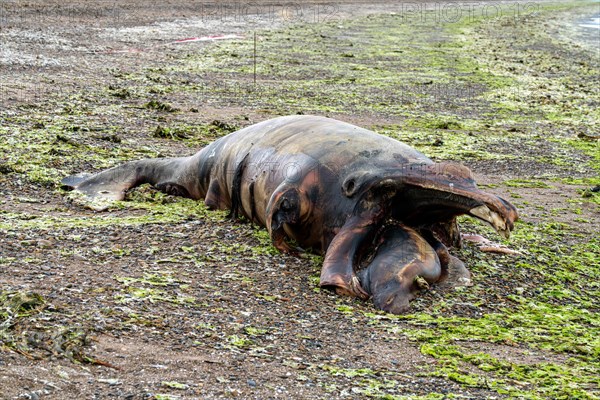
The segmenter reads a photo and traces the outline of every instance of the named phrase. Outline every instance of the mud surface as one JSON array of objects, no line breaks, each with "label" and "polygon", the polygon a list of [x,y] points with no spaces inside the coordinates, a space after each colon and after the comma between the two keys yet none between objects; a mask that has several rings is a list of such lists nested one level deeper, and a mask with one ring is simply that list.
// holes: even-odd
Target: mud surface
[{"label": "mud surface", "polygon": [[[581,33],[579,22],[598,13],[599,3],[417,3],[380,4],[346,3],[232,4],[180,2],[44,2],[13,1],[0,6],[0,398],[156,398],[316,398],[597,398],[600,354],[598,294],[600,278],[599,195],[600,61],[593,37]],[[163,195],[143,186],[106,212],[96,213],[81,206],[58,185],[62,177],[79,171],[96,171],[133,159],[191,154],[207,143],[234,130],[281,114],[327,114],[405,141],[436,160],[458,160],[472,168],[481,187],[512,200],[522,216],[508,245],[521,255],[484,254],[473,243],[452,251],[472,270],[474,286],[454,290],[440,284],[419,295],[407,316],[377,313],[371,304],[317,289],[321,258],[307,254],[295,259],[272,249],[265,231],[206,209],[202,203]],[[489,228],[464,218],[462,230],[501,241]]]}]

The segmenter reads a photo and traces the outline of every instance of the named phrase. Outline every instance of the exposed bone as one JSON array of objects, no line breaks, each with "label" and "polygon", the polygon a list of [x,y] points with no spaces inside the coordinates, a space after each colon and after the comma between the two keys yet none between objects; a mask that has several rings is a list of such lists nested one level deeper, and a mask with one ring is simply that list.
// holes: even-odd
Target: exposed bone
[{"label": "exposed bone", "polygon": [[481,251],[513,255],[523,255],[520,252],[509,248],[507,246],[497,243],[491,241],[478,234],[462,234],[462,239],[468,241],[478,244],[478,247]]}]

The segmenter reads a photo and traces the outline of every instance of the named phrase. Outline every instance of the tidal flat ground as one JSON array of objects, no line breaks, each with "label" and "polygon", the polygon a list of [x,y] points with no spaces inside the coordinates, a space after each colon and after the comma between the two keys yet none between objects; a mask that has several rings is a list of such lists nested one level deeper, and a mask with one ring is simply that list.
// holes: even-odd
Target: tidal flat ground
[{"label": "tidal flat ground", "polygon": [[[163,3],[4,2],[0,9],[0,399],[79,398],[174,399],[210,398],[353,399],[597,399],[600,395],[600,283],[600,61],[598,33],[585,24],[600,14],[599,2],[371,3],[193,3],[174,0]],[[376,311],[371,303],[338,296],[317,287],[322,259],[316,255],[286,256],[273,249],[266,230],[206,209],[203,203],[162,194],[149,187],[140,187],[102,213],[87,209],[60,186],[61,177],[82,171],[95,172],[133,159],[190,155],[203,146],[235,130],[279,115],[316,114],[347,121],[405,142],[437,161],[458,161],[471,168],[481,188],[511,200],[521,215],[509,242],[467,217],[459,221],[463,232],[479,234],[518,251],[518,255],[485,253],[469,242],[451,252],[463,260],[473,275],[473,286],[452,289],[439,284],[418,295],[409,314],[397,316]]]}]

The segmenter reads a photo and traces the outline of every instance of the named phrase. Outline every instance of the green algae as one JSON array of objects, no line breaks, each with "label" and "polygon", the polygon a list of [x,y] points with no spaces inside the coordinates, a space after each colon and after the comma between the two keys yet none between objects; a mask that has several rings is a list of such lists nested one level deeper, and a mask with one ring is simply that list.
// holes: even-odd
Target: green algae
[{"label": "green algae", "polygon": [[448,120],[438,121],[434,118],[425,118],[421,128],[414,122],[403,125],[392,125],[374,129],[379,133],[392,137],[410,145],[435,160],[479,160],[512,159],[516,157],[507,154],[496,153],[490,150],[497,144],[507,140],[499,135],[476,135],[470,130],[465,130],[460,127],[456,126],[451,130],[447,128],[439,128],[440,124],[447,124]]},{"label": "green algae", "polygon": [[526,188],[553,188],[543,180],[525,179],[510,179],[512,180],[507,180],[503,182],[504,185],[509,187]]},{"label": "green algae", "polygon": [[161,384],[161,386],[181,390],[187,390],[189,387],[189,385],[184,383],[182,383],[175,381],[162,381]]},{"label": "green algae", "polygon": [[[252,81],[253,65],[248,62],[254,43],[249,40],[220,44],[216,54],[208,58],[203,54],[189,58],[189,64],[177,67],[187,72],[197,69],[235,72],[236,80],[222,82],[225,86],[229,84],[235,101],[243,99],[253,105],[262,98],[276,100],[275,107],[289,112],[295,109],[306,111],[346,112],[352,110],[396,112],[402,115],[412,108],[410,104],[421,98],[434,102],[440,98],[449,99],[464,94],[465,90],[448,88],[448,83],[466,83],[456,76],[454,66],[461,65],[462,57],[457,64],[455,57],[461,52],[459,47],[450,56],[436,47],[429,49],[427,25],[416,32],[413,25],[402,23],[398,18],[387,16],[375,16],[369,19],[349,20],[342,31],[337,25],[327,24],[317,27],[310,25],[295,26],[287,30],[262,32],[259,46],[261,55],[260,62],[257,66],[258,81],[256,85],[245,83]],[[411,36],[418,45],[404,46],[397,44],[398,38]],[[237,58],[228,57],[233,51],[247,56],[239,58],[239,65],[233,64]],[[362,35],[372,39],[367,43],[353,39]],[[432,61],[424,64],[415,63],[415,59]],[[344,47],[351,48],[352,52],[343,51]],[[353,31],[352,37],[348,38],[348,31]],[[463,70],[471,70],[468,65]]]},{"label": "green algae", "polygon": [[[588,2],[577,2],[558,6],[540,5],[539,14],[534,18],[522,19],[515,23],[507,17],[496,20],[479,20],[475,23],[455,24],[452,30],[464,37],[465,49],[476,62],[485,67],[488,72],[494,75],[507,77],[513,81],[508,90],[492,91],[487,92],[485,97],[506,111],[505,116],[509,117],[508,113],[524,118],[536,118],[543,125],[560,123],[564,127],[570,127],[576,130],[583,129],[596,133],[600,125],[600,116],[593,105],[598,99],[597,91],[586,86],[598,72],[598,65],[580,51],[568,40],[555,37],[550,32],[554,29],[539,29],[539,21],[543,18],[546,24],[554,28],[563,21],[563,14],[551,12],[559,10],[569,12],[573,9],[586,7],[593,13],[593,6]],[[562,62],[557,54],[575,56],[577,60],[570,62]],[[503,37],[510,37],[510,43]]]},{"label": "green algae", "polygon": [[[188,284],[173,275],[173,271],[160,271],[154,274],[150,273],[144,274],[142,278],[134,277],[122,277],[118,276],[114,278],[124,286],[122,291],[114,295],[116,301],[123,304],[141,301],[147,301],[151,303],[160,302],[166,302],[171,304],[192,306],[196,304],[196,298],[184,294],[189,288]],[[179,289],[174,293],[172,293],[173,289]]]},{"label": "green algae", "polygon": [[368,376],[373,376],[377,374],[376,372],[368,368],[351,369],[347,368],[341,368],[333,366],[327,365],[322,365],[322,369],[329,372],[330,374],[338,376],[339,375],[349,378]]},{"label": "green algae", "polygon": [[[0,127],[0,134],[3,139],[0,149],[0,158],[4,167],[9,169],[13,173],[26,177],[31,183],[50,188],[57,188],[59,180],[68,175],[73,163],[84,163],[91,164],[98,169],[105,169],[133,158],[141,158],[156,157],[158,153],[145,147],[134,146],[130,143],[125,143],[115,146],[113,142],[102,139],[96,144],[90,138],[90,134],[111,136],[117,131],[117,127],[99,127],[92,125],[86,120],[86,116],[63,116],[57,115],[49,118],[46,114],[34,114],[27,117],[21,116],[6,118],[2,121],[10,127]],[[31,120],[38,121],[32,125]]]},{"label": "green algae", "polygon": [[[574,360],[568,360],[565,366],[546,362],[535,364],[517,364],[499,360],[484,353],[469,354],[458,346],[431,345],[427,344],[422,346],[421,351],[438,359],[442,365],[435,375],[446,376],[450,379],[467,386],[492,388],[499,393],[515,397],[532,399],[559,398],[574,398],[591,399],[596,397],[587,390],[593,390],[597,383],[597,379],[590,373],[597,373],[599,370],[590,370],[580,363]],[[469,364],[488,374],[476,374],[467,372],[464,368],[464,364]],[[577,386],[572,385],[575,381],[579,382]]]},{"label": "green algae", "polygon": [[195,148],[206,146],[219,138],[235,131],[239,129],[239,126],[223,122],[218,120],[215,120],[208,124],[198,124],[192,125],[184,123],[178,123],[167,126],[158,125],[153,134],[154,137],[175,140],[185,141],[188,146]]},{"label": "green algae", "polygon": [[[510,293],[499,292],[494,286],[481,287],[477,277],[471,294],[460,291],[461,300],[455,299],[456,294],[449,294],[437,311],[400,316],[368,314],[372,321],[395,335],[400,334],[421,344],[421,351],[438,359],[440,363],[432,374],[450,379],[466,386],[493,389],[499,393],[517,397],[537,399],[550,398],[594,398],[598,390],[597,376],[600,372],[600,320],[596,301],[600,293],[600,243],[596,237],[585,243],[572,244],[577,234],[567,225],[549,222],[544,224],[520,223],[513,237],[513,247],[526,244],[527,254],[512,261],[509,270],[494,269],[486,262],[485,267],[469,265],[474,272],[494,279],[508,273],[517,274],[522,270],[535,281],[523,281]],[[499,359],[483,352],[474,354],[462,343],[490,343],[515,349],[533,349],[544,354],[549,361],[522,363]],[[443,310],[456,301],[472,301],[475,306],[489,310],[478,317],[460,317]],[[496,304],[487,300],[485,292],[496,292],[493,298],[504,298]],[[408,325],[398,325],[392,321],[402,321]]]},{"label": "green algae", "polygon": [[[115,225],[126,226],[131,226],[147,224],[154,224],[177,223],[192,220],[200,219],[218,222],[226,219],[227,211],[211,211],[203,203],[189,199],[166,195],[145,185],[128,194],[128,201],[109,202],[108,213],[99,213],[95,212],[87,215],[85,219],[77,216],[63,215],[33,215],[29,213],[9,212],[0,210],[0,230],[11,231],[27,229],[37,229],[44,230],[58,228],[77,228],[97,226],[98,227]],[[127,210],[139,215],[118,216],[109,214],[111,210]]]},{"label": "green algae", "polygon": [[[32,216],[26,213],[11,213],[5,212],[0,214],[0,229],[7,231],[34,229],[44,230],[60,228],[73,228],[113,226],[115,225],[124,226],[131,226],[149,224],[155,224],[176,223],[188,220],[191,218],[203,218],[202,213],[194,214],[192,209],[184,207],[177,211],[176,208],[168,207],[161,210],[149,203],[140,203],[134,206],[128,203],[128,209],[149,210],[145,215],[121,216],[94,214],[85,219],[73,216],[46,215],[36,216]],[[209,219],[219,217],[213,214]],[[202,204],[200,203],[194,202],[194,204]]]},{"label": "green algae", "polygon": [[232,335],[228,337],[227,338],[227,342],[232,346],[235,348],[242,349],[248,348],[254,345],[254,341],[250,339],[238,336],[239,335]]},{"label": "green algae", "polygon": [[155,274],[149,273],[144,274],[142,278],[130,277],[115,277],[116,280],[128,286],[134,283],[140,283],[149,285],[154,286],[167,286],[181,283],[182,281],[176,278],[172,275],[172,271],[164,271]]},{"label": "green algae", "polygon": [[152,395],[153,398],[157,400],[180,400],[181,398],[180,396],[169,394],[156,393]]},{"label": "green algae", "polygon": [[[407,117],[407,126],[414,126],[414,121],[421,121],[421,127],[427,131],[447,130],[432,137],[431,143],[444,142],[444,146],[428,146],[423,149],[445,158],[490,159],[521,156],[492,150],[507,132],[499,130],[492,139],[484,125],[501,121],[508,123],[540,116],[540,102],[530,96],[541,91],[543,96],[565,93],[573,97],[579,88],[572,84],[573,77],[549,78],[543,75],[535,77],[521,71],[507,72],[510,68],[525,68],[521,63],[502,64],[500,55],[507,55],[512,51],[493,42],[493,28],[499,25],[506,29],[527,29],[539,41],[548,39],[543,30],[534,29],[535,23],[526,20],[510,21],[511,13],[504,19],[467,18],[455,24],[445,24],[438,41],[429,45],[433,21],[427,18],[421,24],[405,23],[399,15],[376,16],[346,21],[342,30],[337,24],[293,26],[282,31],[262,31],[259,42],[260,56],[258,84],[251,83],[253,41],[244,40],[219,43],[212,51],[192,54],[182,64],[156,69],[148,68],[144,75],[126,74],[115,71],[115,78],[124,80],[129,84],[140,83],[142,89],[149,82],[159,81],[172,92],[191,91],[239,103],[245,106],[274,108],[280,113],[307,112],[374,112]],[[60,115],[63,121],[49,121],[39,114],[32,119],[43,122],[44,129],[16,129],[12,134],[20,136],[18,142],[36,146],[35,153],[44,155],[37,163],[15,164],[10,159],[24,160],[23,154],[14,153],[4,165],[27,175],[32,182],[51,187],[68,172],[66,163],[81,160],[96,162],[96,168],[105,168],[123,160],[153,155],[122,147],[110,148],[110,154],[84,143],[79,147],[77,139],[55,144],[51,134],[75,128],[75,134],[91,129],[83,118],[89,112],[85,96],[79,96],[58,107],[69,111],[70,115]],[[559,97],[546,113],[546,123],[556,123],[593,130],[599,126],[589,105],[595,93],[580,93],[576,103],[564,103]],[[170,126],[160,125],[158,136],[175,138],[200,137],[190,141],[190,146],[203,145],[226,132],[206,132],[203,127],[177,124]],[[197,70],[234,73],[230,79],[219,80],[220,87],[181,85],[176,74],[180,72],[192,73]],[[476,132],[486,132],[484,139],[465,131],[464,114],[472,114],[470,119],[477,122]],[[145,103],[149,111],[172,111],[173,107],[157,99]],[[577,140],[567,143],[551,134],[548,140],[555,140],[569,147],[599,152]],[[597,70],[589,64],[586,70],[572,72],[593,77]],[[567,155],[559,160],[554,157],[543,161],[569,165],[570,159]],[[552,57],[550,50],[533,52],[532,57]],[[407,139],[425,133],[417,129],[406,135]],[[94,113],[107,112],[110,107],[95,107]],[[398,39],[409,37],[410,42],[398,45]],[[450,151],[461,144],[467,148],[462,151]],[[357,40],[362,35],[371,38],[368,42]],[[18,121],[7,119],[7,123],[18,126]],[[29,130],[36,139],[26,139]],[[481,141],[489,145],[483,149]]]},{"label": "green algae", "polygon": [[77,324],[66,326],[54,323],[52,316],[59,311],[54,307],[39,293],[29,292],[12,291],[7,288],[0,292],[0,349],[13,351],[32,359],[41,359],[47,353],[76,362],[95,364],[103,363],[86,354],[85,347],[89,345],[88,331]]}]

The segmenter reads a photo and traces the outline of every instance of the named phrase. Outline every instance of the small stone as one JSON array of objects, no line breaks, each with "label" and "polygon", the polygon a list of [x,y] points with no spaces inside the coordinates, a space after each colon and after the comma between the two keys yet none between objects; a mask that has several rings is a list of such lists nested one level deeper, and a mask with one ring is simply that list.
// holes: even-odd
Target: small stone
[{"label": "small stone", "polygon": [[255,380],[251,379],[249,379],[248,378],[247,383],[250,387],[256,387],[256,383]]},{"label": "small stone", "polygon": [[112,386],[120,385],[121,383],[121,381],[117,379],[111,378],[101,378],[97,380],[99,381],[97,382],[109,384],[107,385]]}]

